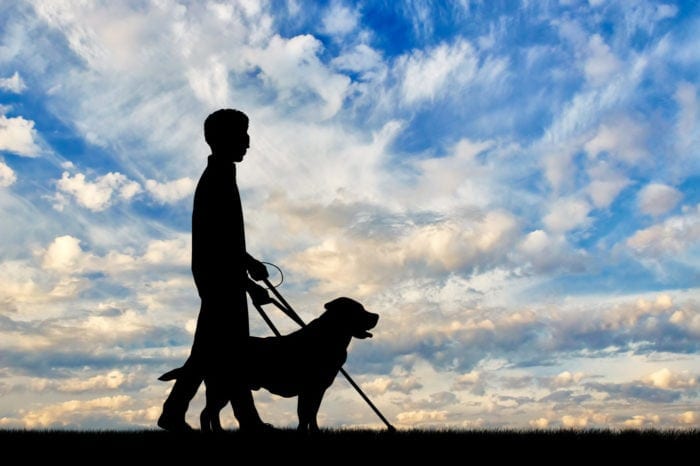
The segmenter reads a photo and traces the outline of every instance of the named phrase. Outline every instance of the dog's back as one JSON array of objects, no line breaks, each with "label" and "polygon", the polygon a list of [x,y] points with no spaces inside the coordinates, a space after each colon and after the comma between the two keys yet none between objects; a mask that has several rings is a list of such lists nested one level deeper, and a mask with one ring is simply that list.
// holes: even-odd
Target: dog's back
[{"label": "dog's back", "polygon": [[331,385],[335,377],[347,358],[347,350],[351,337],[335,331],[318,318],[311,322],[304,328],[290,334],[279,337],[249,337],[249,359],[246,372],[252,389],[264,388],[277,395],[285,397],[297,396],[307,386],[322,386],[326,388]]}]

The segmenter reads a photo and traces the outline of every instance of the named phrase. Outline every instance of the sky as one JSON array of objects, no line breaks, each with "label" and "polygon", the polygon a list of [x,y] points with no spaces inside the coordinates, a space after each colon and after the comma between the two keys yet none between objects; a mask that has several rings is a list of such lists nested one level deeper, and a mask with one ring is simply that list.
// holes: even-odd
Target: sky
[{"label": "sky", "polygon": [[[348,1],[0,0],[0,428],[152,429],[171,386],[156,377],[183,362],[189,353],[199,302],[190,271],[192,194],[209,154],[201,129],[206,115],[221,107],[239,108],[250,117],[251,148],[238,170],[250,254],[283,270],[281,293],[307,322],[321,314],[325,303],[339,296],[350,296],[381,316],[372,339],[352,341],[345,368],[397,428],[662,428],[700,428],[700,6],[694,1],[559,0],[527,1]],[[318,418],[322,427],[382,427],[382,423],[340,376],[326,393]],[[254,395],[263,420],[285,428],[296,426],[296,401],[260,391]],[[272,334],[251,306],[251,333],[262,337]],[[272,307],[268,314],[285,333],[296,326]],[[195,427],[204,397],[201,390],[187,415]],[[230,408],[221,417],[226,428],[236,427]]]}]

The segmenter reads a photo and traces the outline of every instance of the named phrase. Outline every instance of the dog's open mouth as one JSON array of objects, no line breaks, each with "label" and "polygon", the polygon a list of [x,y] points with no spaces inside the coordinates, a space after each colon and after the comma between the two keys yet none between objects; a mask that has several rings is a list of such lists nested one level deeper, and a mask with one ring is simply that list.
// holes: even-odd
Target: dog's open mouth
[{"label": "dog's open mouth", "polygon": [[353,336],[360,339],[371,338],[374,336],[367,330],[374,328],[378,321],[378,315],[373,313],[367,313],[367,318],[363,325],[364,329],[358,330]]}]

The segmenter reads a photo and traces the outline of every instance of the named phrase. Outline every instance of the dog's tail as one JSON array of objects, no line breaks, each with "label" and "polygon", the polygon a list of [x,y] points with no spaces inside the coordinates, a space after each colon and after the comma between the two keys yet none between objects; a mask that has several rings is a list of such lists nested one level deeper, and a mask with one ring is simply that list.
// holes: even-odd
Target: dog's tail
[{"label": "dog's tail", "polygon": [[158,380],[163,381],[168,381],[178,379],[182,373],[183,369],[184,368],[180,367],[167,372],[159,377]]}]

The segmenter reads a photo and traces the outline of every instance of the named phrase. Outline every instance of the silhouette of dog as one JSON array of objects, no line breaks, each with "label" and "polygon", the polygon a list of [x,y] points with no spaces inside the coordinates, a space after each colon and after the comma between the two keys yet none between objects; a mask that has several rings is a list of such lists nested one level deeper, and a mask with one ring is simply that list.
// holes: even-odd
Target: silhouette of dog
[{"label": "silhouette of dog", "polygon": [[[264,388],[274,394],[287,398],[297,396],[298,431],[319,431],[317,415],[324,393],[334,380],[347,358],[347,349],[353,337],[363,339],[373,337],[368,331],[376,326],[379,316],[366,310],[359,302],[344,296],[324,304],[325,312],[306,326],[290,334],[277,337],[249,337],[248,360],[245,365],[245,376],[252,391]],[[214,377],[205,377],[206,393],[206,405],[200,416],[201,431],[222,431],[218,413],[228,402],[226,382]],[[163,375],[158,380],[174,380],[183,369],[177,368]]]}]

